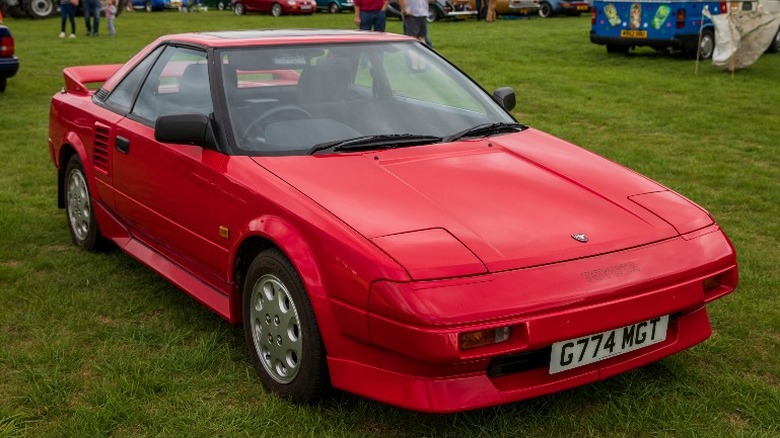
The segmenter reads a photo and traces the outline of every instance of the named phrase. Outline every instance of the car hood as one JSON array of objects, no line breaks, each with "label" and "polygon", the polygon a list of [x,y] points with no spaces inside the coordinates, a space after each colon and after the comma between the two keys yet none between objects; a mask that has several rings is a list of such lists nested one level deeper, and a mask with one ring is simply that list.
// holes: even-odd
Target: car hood
[{"label": "car hood", "polygon": [[621,250],[667,239],[712,223],[707,213],[675,193],[630,170],[542,132],[530,129],[524,132],[485,139],[365,153],[293,157],[256,157],[255,161],[331,212],[404,266],[413,279],[444,278],[530,267]]}]

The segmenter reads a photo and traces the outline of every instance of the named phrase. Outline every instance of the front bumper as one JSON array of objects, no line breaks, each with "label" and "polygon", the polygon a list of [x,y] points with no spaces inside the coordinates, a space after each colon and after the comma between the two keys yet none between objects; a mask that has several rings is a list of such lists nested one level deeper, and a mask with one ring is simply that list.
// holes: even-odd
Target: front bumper
[{"label": "front bumper", "polygon": [[[705,304],[732,291],[737,283],[736,257],[733,248],[721,231],[714,226],[695,235],[620,252],[568,262],[465,279],[397,284],[378,282],[372,287],[367,318],[370,342],[381,351],[381,360],[371,362],[353,358],[329,358],[332,384],[336,387],[377,400],[410,409],[431,412],[455,412],[530,398],[593,382],[637,367],[690,347],[710,337],[711,330]],[[666,340],[658,344],[578,368],[552,375],[548,371],[550,344],[587,335],[661,316],[672,315]],[[459,333],[510,326],[510,341],[462,351],[458,344]],[[527,353],[538,355],[530,366],[501,368],[500,363],[512,363],[514,358]],[[721,286],[705,291],[702,280],[714,276],[720,276]]]}]

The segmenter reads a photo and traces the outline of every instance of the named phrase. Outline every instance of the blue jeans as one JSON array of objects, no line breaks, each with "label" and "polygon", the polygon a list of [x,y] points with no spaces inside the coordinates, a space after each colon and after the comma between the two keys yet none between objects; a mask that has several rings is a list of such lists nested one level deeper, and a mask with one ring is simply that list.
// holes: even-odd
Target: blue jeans
[{"label": "blue jeans", "polygon": [[66,21],[69,20],[71,27],[71,33],[75,35],[75,6],[69,3],[65,4],[60,4],[61,26],[61,32],[65,33],[66,25]]},{"label": "blue jeans", "polygon": [[[100,12],[100,4],[98,0],[84,0],[83,6],[84,12],[85,23],[87,31],[87,34],[97,35],[99,30]],[[92,22],[90,22],[90,17],[92,17]]]},{"label": "blue jeans", "polygon": [[360,11],[360,30],[373,30],[379,32],[385,32],[386,16],[385,12],[381,10],[375,11]]}]

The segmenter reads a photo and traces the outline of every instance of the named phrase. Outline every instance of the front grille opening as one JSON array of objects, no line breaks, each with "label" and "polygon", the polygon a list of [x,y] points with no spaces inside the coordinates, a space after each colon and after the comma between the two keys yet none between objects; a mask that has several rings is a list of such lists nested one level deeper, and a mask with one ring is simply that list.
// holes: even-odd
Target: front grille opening
[{"label": "front grille opening", "polygon": [[552,347],[550,346],[543,349],[519,353],[495,358],[491,360],[487,370],[488,377],[499,377],[549,366]]}]

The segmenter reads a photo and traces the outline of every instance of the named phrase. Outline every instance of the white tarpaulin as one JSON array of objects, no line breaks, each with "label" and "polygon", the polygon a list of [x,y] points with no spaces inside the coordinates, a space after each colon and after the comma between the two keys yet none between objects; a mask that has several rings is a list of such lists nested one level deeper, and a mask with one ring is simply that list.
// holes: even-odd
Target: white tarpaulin
[{"label": "white tarpaulin", "polygon": [[[712,58],[714,66],[733,71],[746,68],[753,64],[767,49],[777,33],[780,25],[780,13],[775,12],[730,10],[710,17],[715,28],[715,38],[716,46]],[[704,15],[709,15],[707,10]]]}]

